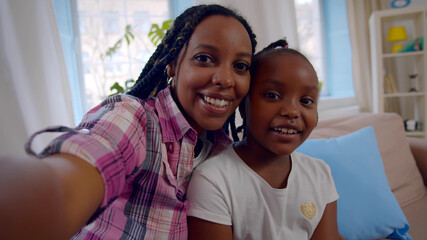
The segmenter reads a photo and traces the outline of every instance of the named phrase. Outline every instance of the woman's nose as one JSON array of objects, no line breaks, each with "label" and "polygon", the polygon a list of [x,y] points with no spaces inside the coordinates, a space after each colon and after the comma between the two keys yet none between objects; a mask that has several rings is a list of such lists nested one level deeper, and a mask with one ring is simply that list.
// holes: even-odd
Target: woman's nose
[{"label": "woman's nose", "polygon": [[234,86],[235,82],[233,78],[232,69],[227,67],[220,67],[215,73],[212,79],[214,85],[220,85],[224,88],[229,88]]}]

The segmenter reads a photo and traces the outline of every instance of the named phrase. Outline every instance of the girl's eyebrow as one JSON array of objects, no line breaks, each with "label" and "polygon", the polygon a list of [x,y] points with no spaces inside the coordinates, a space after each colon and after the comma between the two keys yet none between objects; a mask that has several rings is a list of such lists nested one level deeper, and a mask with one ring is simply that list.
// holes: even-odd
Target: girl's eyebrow
[{"label": "girl's eyebrow", "polygon": [[319,86],[307,86],[306,89],[309,90],[319,90],[318,87]]},{"label": "girl's eyebrow", "polygon": [[[281,86],[286,85],[284,83],[278,80],[272,78],[268,78],[263,82],[266,84],[271,85],[277,87],[283,87]],[[316,85],[307,85],[305,88],[309,91],[314,91],[312,90],[318,91],[318,86]]]},{"label": "girl's eyebrow", "polygon": [[285,84],[280,81],[273,78],[266,78],[264,82],[266,84],[270,85],[279,86],[279,87],[284,85]]},{"label": "girl's eyebrow", "polygon": [[[218,48],[212,45],[206,44],[198,44],[200,45],[196,45],[193,49],[200,49],[198,48],[208,49],[212,51],[218,51]],[[245,57],[252,58],[252,53],[250,52],[239,52],[237,55],[241,57]]]}]

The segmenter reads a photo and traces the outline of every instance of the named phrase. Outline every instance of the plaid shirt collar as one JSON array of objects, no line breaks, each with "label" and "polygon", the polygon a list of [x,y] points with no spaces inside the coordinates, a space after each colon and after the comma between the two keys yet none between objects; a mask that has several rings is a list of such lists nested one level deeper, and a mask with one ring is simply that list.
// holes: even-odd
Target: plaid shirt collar
[{"label": "plaid shirt collar", "polygon": [[178,106],[172,97],[170,88],[169,86],[158,93],[155,102],[155,107],[158,114],[161,128],[163,142],[174,142],[178,141],[183,138],[186,134],[195,146],[197,139],[197,133],[190,125],[181,112]]}]

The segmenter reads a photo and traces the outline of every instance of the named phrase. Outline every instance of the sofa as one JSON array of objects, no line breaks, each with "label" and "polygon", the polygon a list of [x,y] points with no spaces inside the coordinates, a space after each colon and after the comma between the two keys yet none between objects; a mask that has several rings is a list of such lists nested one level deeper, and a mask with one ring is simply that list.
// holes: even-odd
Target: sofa
[{"label": "sofa", "polygon": [[[308,141],[330,141],[330,139],[338,139],[346,137],[345,141],[350,141],[348,136],[356,131],[373,125],[373,132],[375,133],[377,146],[373,143],[368,144],[375,145],[382,161],[385,175],[388,181],[388,185],[395,199],[391,199],[391,206],[393,206],[393,201],[397,201],[399,210],[404,214],[409,225],[409,231],[404,229],[414,240],[427,239],[427,196],[426,192],[427,180],[427,138],[406,137],[403,121],[401,117],[395,113],[360,113],[356,115],[325,119],[320,119],[316,127],[310,136]],[[369,199],[370,204],[379,204],[382,208],[382,204],[377,201],[384,201],[371,193],[360,196],[360,201]],[[368,158],[373,155],[366,147],[357,147],[360,145],[352,143],[354,147],[347,148],[358,154],[367,154]],[[338,215],[339,227],[341,227],[339,222],[345,218],[350,222],[350,226],[357,228],[354,218],[358,216],[342,216]],[[375,212],[378,207],[374,207],[373,210],[369,210],[363,221],[368,222],[373,218],[377,217]],[[363,188],[369,188],[381,180],[374,180]],[[338,182],[334,175],[340,173],[331,168],[335,182]],[[335,150],[343,148],[338,141]],[[319,152],[327,152],[326,148],[321,146]],[[345,173],[349,181],[357,177],[348,177],[349,173]],[[338,202],[338,211],[340,211],[340,207],[341,193]],[[370,170],[362,170],[362,179],[365,179],[364,172]],[[359,205],[357,203],[350,207],[354,209]],[[363,226],[355,230],[357,231],[368,226]],[[309,145],[308,149],[314,149],[313,145]],[[359,139],[362,145],[367,143]],[[354,192],[355,190],[349,188],[349,192]],[[386,209],[387,213],[394,210]],[[322,158],[329,158],[325,154]],[[353,237],[346,236],[349,240]],[[366,157],[358,157],[362,160]],[[352,167],[346,171],[352,171]],[[340,183],[336,183],[337,189]],[[399,235],[399,231],[393,234]],[[377,229],[383,226],[376,226]],[[391,217],[386,216],[386,220]],[[382,169],[382,166],[376,168]],[[352,184],[358,185],[358,182]],[[386,235],[380,238],[386,238]],[[365,164],[359,167],[364,167]]]}]

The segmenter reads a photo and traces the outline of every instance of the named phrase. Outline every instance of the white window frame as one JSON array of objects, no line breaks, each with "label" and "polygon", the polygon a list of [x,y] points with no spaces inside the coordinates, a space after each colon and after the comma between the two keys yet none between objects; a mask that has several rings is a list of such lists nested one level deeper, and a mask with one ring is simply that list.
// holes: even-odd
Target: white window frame
[{"label": "white window frame", "polygon": [[321,47],[317,48],[318,54],[320,53],[320,57],[322,62],[318,65],[320,69],[316,69],[318,72],[323,84],[321,95],[319,101],[318,110],[320,119],[331,118],[335,117],[351,115],[359,113],[360,111],[357,101],[355,96],[344,96],[346,97],[329,96],[327,90],[330,83],[326,80],[328,79],[327,62],[328,60],[326,56],[326,31],[324,28],[325,24],[321,23],[325,21],[322,13],[323,11],[323,0],[313,0],[313,4],[316,4],[319,11],[315,14],[314,12],[315,18],[320,20],[319,26],[315,30],[315,34],[320,36],[317,41],[319,42]]}]

